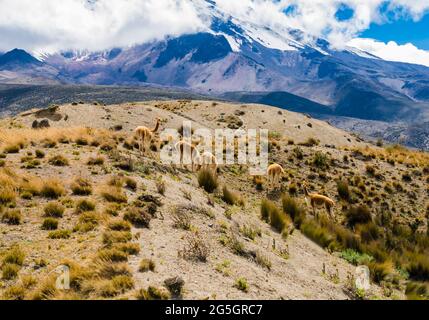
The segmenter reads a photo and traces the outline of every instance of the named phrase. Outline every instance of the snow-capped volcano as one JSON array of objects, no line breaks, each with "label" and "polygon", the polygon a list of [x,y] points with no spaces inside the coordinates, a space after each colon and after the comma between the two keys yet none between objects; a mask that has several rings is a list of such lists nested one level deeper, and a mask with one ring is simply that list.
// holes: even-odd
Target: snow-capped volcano
[{"label": "snow-capped volcano", "polygon": [[[92,52],[84,50],[59,52],[54,54],[36,53],[42,65],[23,65],[12,70],[0,70],[0,82],[13,71],[18,79],[20,72],[30,77],[33,69],[39,81],[43,76],[50,81],[65,83],[116,85],[129,85],[152,84],[187,88],[208,94],[225,95],[233,99],[268,103],[303,112],[326,113],[375,120],[418,119],[429,120],[429,68],[411,64],[388,62],[354,48],[335,50],[326,40],[313,37],[289,26],[278,26],[274,28],[231,15],[222,10],[212,1],[192,0],[201,18],[207,26],[198,32],[139,44],[129,47],[112,49],[99,52]],[[45,75],[42,70],[49,70]]]}]

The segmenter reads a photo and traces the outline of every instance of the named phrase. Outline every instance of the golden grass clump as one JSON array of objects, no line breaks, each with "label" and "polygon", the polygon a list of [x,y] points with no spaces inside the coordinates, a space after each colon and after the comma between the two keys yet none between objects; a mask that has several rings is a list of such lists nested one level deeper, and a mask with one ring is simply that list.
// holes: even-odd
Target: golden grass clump
[{"label": "golden grass clump", "polygon": [[48,234],[48,238],[51,239],[69,239],[71,235],[71,231],[69,230],[55,230],[57,231],[52,231]]},{"label": "golden grass clump", "polygon": [[54,166],[62,167],[63,166],[68,166],[69,164],[69,160],[63,156],[61,155],[55,155],[49,159],[49,163]]},{"label": "golden grass clump", "polygon": [[143,259],[140,261],[139,268],[139,272],[146,272],[150,271],[154,272],[155,270],[155,264],[153,260],[149,259]]},{"label": "golden grass clump", "polygon": [[62,183],[57,179],[50,179],[43,181],[41,191],[40,189],[40,194],[44,197],[50,199],[57,199],[65,194],[65,189]]},{"label": "golden grass clump", "polygon": [[212,193],[217,189],[218,185],[217,177],[209,170],[201,170],[198,175],[198,180],[199,186],[203,188],[206,192],[211,193]]},{"label": "golden grass clump", "polygon": [[58,227],[58,220],[54,218],[45,218],[43,222],[41,227],[43,231],[44,230],[50,230],[48,231],[56,230]]},{"label": "golden grass clump", "polygon": [[71,185],[71,189],[74,195],[83,196],[87,196],[92,194],[92,186],[91,182],[87,179],[80,177],[78,177],[73,181]]},{"label": "golden grass clump", "polygon": [[127,203],[128,200],[127,197],[120,188],[112,186],[105,186],[100,189],[100,193],[101,195],[106,201],[114,203]]},{"label": "golden grass clump", "polygon": [[240,196],[240,195],[228,189],[227,186],[224,186],[223,189],[223,194],[222,198],[227,204],[232,205],[237,205],[244,206],[244,201]]},{"label": "golden grass clump", "polygon": [[45,217],[58,218],[64,217],[63,216],[65,209],[60,203],[56,202],[51,202],[46,205],[45,204],[44,211]]},{"label": "golden grass clump", "polygon": [[22,219],[22,215],[20,210],[18,209],[8,209],[3,213],[1,217],[1,221],[7,224],[12,225],[17,225],[21,224]]},{"label": "golden grass clump", "polygon": [[76,204],[75,211],[75,213],[80,214],[80,213],[94,211],[96,207],[96,203],[90,199],[81,199],[83,200],[79,200]]},{"label": "golden grass clump", "polygon": [[264,199],[261,204],[261,219],[268,223],[277,231],[286,235],[284,232],[286,232],[290,225],[290,222],[287,216],[272,202],[268,200]]},{"label": "golden grass clump", "polygon": [[138,300],[169,300],[171,297],[169,293],[166,289],[162,288],[158,288],[151,286],[150,286],[146,289],[141,289],[137,291],[135,298]]}]

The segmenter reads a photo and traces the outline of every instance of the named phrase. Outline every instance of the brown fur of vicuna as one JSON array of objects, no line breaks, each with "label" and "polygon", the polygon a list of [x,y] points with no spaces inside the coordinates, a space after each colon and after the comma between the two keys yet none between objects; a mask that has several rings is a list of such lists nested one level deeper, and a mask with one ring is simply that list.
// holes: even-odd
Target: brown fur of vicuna
[{"label": "brown fur of vicuna", "polygon": [[185,160],[190,160],[191,168],[193,172],[196,165],[198,167],[200,159],[200,154],[196,147],[193,145],[185,141],[179,141],[175,146],[176,151],[179,153],[180,157],[180,164],[183,168],[184,164],[183,161],[185,156],[186,156]]},{"label": "brown fur of vicuna", "polygon": [[150,144],[153,138],[155,133],[159,130],[160,124],[160,119],[158,118],[155,126],[154,129],[150,129],[144,126],[140,126],[135,129],[135,134],[136,134],[139,147],[139,152],[140,150],[141,155],[144,155],[150,147]]},{"label": "brown fur of vicuna", "polygon": [[305,197],[309,199],[310,201],[311,206],[313,210],[313,213],[316,217],[316,208],[322,207],[324,206],[328,214],[332,217],[332,209],[335,205],[334,201],[328,197],[317,193],[309,193],[308,189],[306,184],[304,184],[303,189],[304,189]]},{"label": "brown fur of vicuna", "polygon": [[285,174],[285,172],[281,165],[275,163],[275,164],[270,165],[267,170],[268,180],[268,184],[273,188],[280,187],[281,185],[280,180],[281,176]]},{"label": "brown fur of vicuna", "polygon": [[218,164],[216,157],[210,152],[205,152],[200,155],[198,163],[197,170],[208,170],[212,172],[215,176],[217,174]]}]

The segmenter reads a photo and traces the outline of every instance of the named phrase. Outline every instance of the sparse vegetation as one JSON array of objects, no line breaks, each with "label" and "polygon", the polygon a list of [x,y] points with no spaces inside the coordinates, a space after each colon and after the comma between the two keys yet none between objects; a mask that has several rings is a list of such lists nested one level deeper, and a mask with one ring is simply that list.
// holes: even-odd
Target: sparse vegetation
[{"label": "sparse vegetation", "polygon": [[22,215],[20,210],[16,209],[13,210],[11,209],[7,210],[1,215],[1,221],[4,223],[11,225],[18,225],[21,223],[22,219]]},{"label": "sparse vegetation", "polygon": [[71,185],[71,189],[74,195],[83,196],[87,196],[92,194],[92,187],[91,182],[87,179],[80,177],[75,179]]},{"label": "sparse vegetation", "polygon": [[268,223],[277,231],[283,234],[283,235],[287,235],[287,233],[290,223],[285,214],[272,202],[268,200],[263,200],[261,204],[261,215],[262,219]]},{"label": "sparse vegetation", "polygon": [[114,203],[125,203],[128,201],[127,197],[120,188],[112,186],[106,186],[102,188],[100,192],[102,196],[106,201]]},{"label": "sparse vegetation", "polygon": [[217,177],[209,170],[201,170],[198,175],[198,180],[199,186],[203,188],[206,192],[211,193],[212,193],[218,188],[218,184]]},{"label": "sparse vegetation", "polygon": [[47,204],[44,209],[45,217],[59,218],[63,217],[63,216],[65,209],[62,205],[57,202],[51,202]]},{"label": "sparse vegetation", "polygon": [[186,243],[184,247],[180,253],[185,259],[189,260],[193,260],[201,262],[206,262],[209,255],[209,248],[203,238],[198,234],[190,234],[186,239]]},{"label": "sparse vegetation", "polygon": [[63,184],[57,180],[55,179],[51,179],[44,181],[40,192],[40,193],[43,197],[51,199],[57,199],[65,194],[65,190]]},{"label": "sparse vegetation", "polygon": [[246,278],[240,277],[242,278],[238,278],[235,283],[235,287],[239,290],[240,290],[244,292],[248,292],[249,288],[249,286]]},{"label": "sparse vegetation", "polygon": [[69,164],[69,163],[68,159],[61,155],[56,155],[49,159],[49,163],[54,166],[62,167],[63,166],[68,166]]},{"label": "sparse vegetation", "polygon": [[140,261],[139,268],[139,272],[147,272],[149,271],[154,272],[155,270],[155,263],[150,259],[143,259]]},{"label": "sparse vegetation", "polygon": [[66,239],[70,238],[71,235],[71,231],[69,230],[55,230],[57,231],[53,231],[48,234],[48,238],[51,239]]},{"label": "sparse vegetation", "polygon": [[43,221],[41,229],[42,228],[44,230],[56,230],[58,227],[58,220],[53,218],[47,218]]}]

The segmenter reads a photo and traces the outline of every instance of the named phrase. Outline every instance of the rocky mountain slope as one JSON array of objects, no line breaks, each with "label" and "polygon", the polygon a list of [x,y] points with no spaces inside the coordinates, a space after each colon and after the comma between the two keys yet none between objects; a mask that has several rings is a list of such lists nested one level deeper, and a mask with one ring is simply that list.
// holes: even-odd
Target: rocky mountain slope
[{"label": "rocky mountain slope", "polygon": [[[428,292],[423,282],[428,280],[427,248],[428,155],[397,148],[384,149],[368,145],[349,134],[308,116],[261,105],[228,104],[224,102],[182,100],[178,101],[156,101],[116,105],[70,104],[43,110],[32,110],[1,121],[0,142],[1,157],[0,164],[0,256],[2,276],[0,294],[7,299],[102,298],[156,299],[181,297],[189,299],[386,299],[410,297],[421,298]],[[251,177],[244,165],[220,166],[216,191],[208,189],[210,179],[185,168],[162,165],[155,151],[142,158],[136,149],[132,131],[138,125],[153,126],[156,118],[162,119],[162,128],[180,128],[184,120],[191,120],[195,128],[268,128],[270,132],[270,161],[280,163],[286,171],[280,192],[269,188],[264,177]],[[312,191],[328,195],[336,201],[332,219],[322,209],[316,218],[305,201],[302,187],[305,180]],[[354,264],[366,264],[370,268],[373,284],[370,290],[363,292],[354,287],[355,268]],[[70,291],[58,289],[55,284],[58,266],[70,267]],[[49,120],[50,128],[30,129],[34,121]],[[157,149],[156,139],[151,148]]]},{"label": "rocky mountain slope", "polygon": [[[193,1],[204,21],[208,21],[206,30],[198,33],[141,44],[128,48],[115,48],[101,52],[75,51],[46,54],[37,52],[38,63],[28,63],[29,57],[18,50],[7,53],[5,59],[13,59],[17,63],[0,65],[0,82],[38,82],[42,77],[44,82],[108,85],[128,85],[153,84],[187,88],[205,93],[248,92],[260,91],[264,95],[271,92],[284,92],[283,100],[274,102],[276,106],[290,105],[289,95],[294,95],[322,105],[319,113],[325,113],[371,120],[397,120],[415,122],[416,118],[423,122],[429,119],[429,102],[428,93],[429,69],[422,66],[385,61],[354,48],[334,50],[326,40],[308,37],[303,30],[297,30],[284,26],[281,33],[262,25],[256,25],[223,12],[213,1]],[[262,100],[252,95],[255,103]],[[270,102],[270,97],[264,97],[265,103]]]}]

